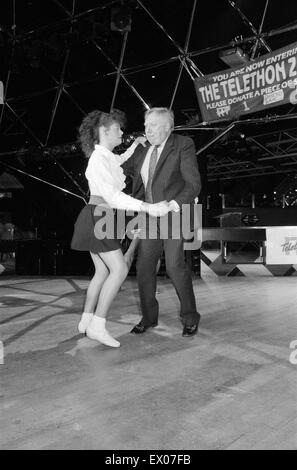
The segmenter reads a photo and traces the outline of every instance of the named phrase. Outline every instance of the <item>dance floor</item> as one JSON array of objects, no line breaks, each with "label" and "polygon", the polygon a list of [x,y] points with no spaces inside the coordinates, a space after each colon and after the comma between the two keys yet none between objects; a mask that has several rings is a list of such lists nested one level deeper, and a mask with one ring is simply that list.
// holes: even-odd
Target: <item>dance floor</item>
[{"label": "dance floor", "polygon": [[138,336],[128,333],[139,318],[139,302],[135,277],[127,279],[112,306],[108,323],[111,333],[122,342],[120,349],[111,349],[78,334],[76,328],[81,312],[88,278],[27,278],[13,277],[0,279],[0,339],[4,346],[4,356],[0,365],[1,382],[0,399],[1,424],[0,449],[179,449],[297,449],[297,366],[292,359],[292,341],[297,340],[296,277],[207,277],[193,280],[198,308],[202,317],[198,336],[184,339],[178,317],[179,302],[169,279],[158,277],[158,298],[160,306],[160,322],[158,327]]}]

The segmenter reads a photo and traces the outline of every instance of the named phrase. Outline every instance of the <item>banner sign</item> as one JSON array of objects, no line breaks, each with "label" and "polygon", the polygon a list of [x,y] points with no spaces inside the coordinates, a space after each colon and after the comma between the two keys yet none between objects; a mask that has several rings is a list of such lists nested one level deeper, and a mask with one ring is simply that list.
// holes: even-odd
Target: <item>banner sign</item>
[{"label": "banner sign", "polygon": [[205,122],[233,119],[240,115],[247,114],[288,103],[297,104],[297,99],[297,42],[268,54],[261,56],[255,60],[247,63],[240,67],[232,68],[216,73],[201,77],[195,78],[195,87],[202,116]]},{"label": "banner sign", "polygon": [[275,264],[279,264],[284,265],[288,264],[293,265],[297,265],[297,226],[285,226],[281,227],[276,227],[266,228],[266,265]]}]

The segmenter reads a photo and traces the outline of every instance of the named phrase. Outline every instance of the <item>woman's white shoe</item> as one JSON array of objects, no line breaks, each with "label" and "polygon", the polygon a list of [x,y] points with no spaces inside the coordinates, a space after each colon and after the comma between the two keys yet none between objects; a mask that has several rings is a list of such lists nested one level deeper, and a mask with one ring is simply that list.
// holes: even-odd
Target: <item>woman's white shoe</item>
[{"label": "woman's white shoe", "polygon": [[88,313],[84,312],[81,317],[80,321],[78,325],[78,329],[79,333],[83,334],[85,333],[87,328],[93,317],[94,316],[93,313]]},{"label": "woman's white shoe", "polygon": [[78,331],[83,334],[85,333],[88,326],[94,315],[93,313],[88,313],[84,312],[81,317],[79,324],[77,326]]},{"label": "woman's white shoe", "polygon": [[106,319],[101,317],[96,316],[94,315],[86,330],[86,335],[87,333],[88,338],[95,340],[105,345],[112,347],[118,347],[120,346],[120,342],[113,338],[106,329],[105,327]]}]

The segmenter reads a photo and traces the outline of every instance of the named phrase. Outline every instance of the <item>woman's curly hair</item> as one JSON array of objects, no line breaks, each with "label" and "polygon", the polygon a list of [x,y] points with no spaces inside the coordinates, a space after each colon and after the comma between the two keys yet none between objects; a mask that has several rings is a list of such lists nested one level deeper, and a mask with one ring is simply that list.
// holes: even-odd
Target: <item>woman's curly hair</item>
[{"label": "woman's curly hair", "polygon": [[95,110],[86,115],[81,124],[79,128],[79,140],[81,144],[81,147],[86,157],[89,158],[94,150],[95,144],[99,144],[99,127],[103,126],[108,128],[112,124],[115,122],[119,124],[121,127],[125,127],[126,121],[125,114],[121,111],[116,109],[112,109],[110,113],[106,113],[98,110]]}]

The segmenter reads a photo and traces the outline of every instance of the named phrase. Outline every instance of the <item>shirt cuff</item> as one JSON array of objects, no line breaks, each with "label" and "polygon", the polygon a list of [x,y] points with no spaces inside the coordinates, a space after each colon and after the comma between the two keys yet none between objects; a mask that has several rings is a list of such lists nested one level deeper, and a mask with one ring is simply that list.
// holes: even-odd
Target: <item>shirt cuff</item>
[{"label": "shirt cuff", "polygon": [[180,208],[178,204],[175,200],[171,200],[169,203],[170,209],[174,212],[179,212],[180,210]]},{"label": "shirt cuff", "polygon": [[133,150],[134,152],[135,148],[140,144],[138,144],[134,141],[128,148],[128,150]]}]

